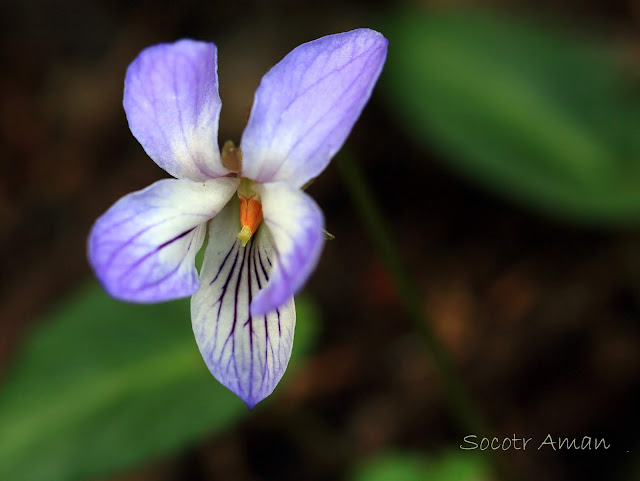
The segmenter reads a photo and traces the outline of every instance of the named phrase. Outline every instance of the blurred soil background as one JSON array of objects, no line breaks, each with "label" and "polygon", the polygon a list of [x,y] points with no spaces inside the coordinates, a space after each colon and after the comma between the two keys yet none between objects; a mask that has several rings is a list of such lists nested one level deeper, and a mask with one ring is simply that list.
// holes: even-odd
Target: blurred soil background
[{"label": "blurred soil background", "polygon": [[[515,203],[460,176],[445,166],[444,153],[415,144],[379,85],[347,143],[349,153],[360,164],[386,217],[387,225],[422,294],[423,308],[492,426],[491,433],[461,433],[451,417],[435,371],[404,315],[394,284],[364,231],[335,166],[331,166],[308,190],[326,212],[327,228],[337,239],[327,243],[323,257],[306,289],[321,311],[321,337],[303,369],[266,410],[256,410],[232,430],[110,479],[122,481],[191,480],[342,480],[358,461],[393,448],[429,453],[460,445],[465,434],[502,437],[591,436],[607,439],[612,449],[595,452],[511,451],[504,453],[517,480],[574,480],[631,479],[628,468],[638,456],[640,425],[640,231],[629,224],[612,228],[570,222]],[[362,26],[381,27],[394,4],[380,1],[203,2],[47,1],[3,2],[0,18],[0,153],[3,169],[0,187],[1,296],[0,307],[0,373],[11,366],[11,359],[49,308],[92,276],[86,260],[85,241],[92,222],[118,198],[167,175],[148,158],[129,131],[121,104],[124,70],[142,47],[187,36],[217,42],[222,109],[220,140],[239,141],[253,93],[263,73],[294,46],[323,35]],[[491,6],[564,23],[616,44],[640,78],[640,7],[632,0],[596,1],[547,0],[542,2],[494,1]],[[463,8],[488,3],[456,1]]]}]

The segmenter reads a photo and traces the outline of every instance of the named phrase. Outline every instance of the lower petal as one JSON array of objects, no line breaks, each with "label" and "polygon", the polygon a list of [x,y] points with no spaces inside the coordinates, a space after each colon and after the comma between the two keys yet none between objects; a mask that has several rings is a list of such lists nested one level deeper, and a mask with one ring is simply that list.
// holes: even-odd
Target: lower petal
[{"label": "lower petal", "polygon": [[199,282],[194,263],[195,256],[202,245],[205,235],[205,223],[217,214],[234,194],[238,181],[231,178],[220,178],[204,182],[170,179],[161,180],[142,190],[125,196],[113,205],[93,226],[88,241],[88,255],[90,264],[104,287],[113,297],[132,302],[158,302],[189,296],[199,288]]},{"label": "lower petal", "polygon": [[262,225],[244,248],[236,236],[240,228],[238,201],[234,198],[220,214],[210,222],[208,243],[200,278],[202,287],[192,296],[191,307],[194,334],[205,363],[215,378],[241,398],[250,409],[272,392],[284,374],[290,357],[293,343],[295,323],[295,307],[291,295],[279,308],[257,316],[251,313],[249,307],[255,294],[268,283],[274,261],[274,253],[269,231]]}]

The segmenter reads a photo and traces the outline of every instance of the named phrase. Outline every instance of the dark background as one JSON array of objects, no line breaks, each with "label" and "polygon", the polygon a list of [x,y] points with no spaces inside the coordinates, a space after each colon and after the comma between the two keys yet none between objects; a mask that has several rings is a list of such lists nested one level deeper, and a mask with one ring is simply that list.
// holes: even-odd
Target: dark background
[{"label": "dark background", "polygon": [[[534,438],[538,445],[546,435],[605,438],[612,448],[598,452],[508,451],[504,455],[514,480],[632,479],[639,446],[640,316],[640,240],[636,222],[625,221],[612,227],[574,221],[525,205],[447,167],[447,153],[410,133],[386,86],[387,70],[347,143],[348,154],[360,165],[385,216],[388,227],[421,295],[423,311],[459,368],[459,372],[491,426],[491,433],[464,433],[453,420],[436,371],[408,323],[393,280],[373,246],[334,164],[308,189],[326,213],[327,228],[334,236],[305,291],[320,309],[320,335],[300,372],[265,409],[258,409],[231,428],[165,454],[114,471],[116,480],[345,480],[361,462],[392,450],[436,456],[446,448],[456,450],[465,435]],[[400,7],[391,2],[325,1],[156,2],[50,1],[2,3],[0,18],[0,155],[3,172],[0,185],[0,225],[1,231],[0,372],[10,372],[17,354],[54,305],[92,276],[85,256],[86,237],[93,221],[121,196],[166,176],[144,153],[128,129],[121,102],[125,68],[142,48],[187,36],[217,43],[222,107],[220,141],[239,140],[254,91],[262,74],[296,45],[329,34],[367,25],[385,33],[385,21]],[[526,18],[562,25],[615,47],[638,82],[640,9],[633,0],[599,1],[550,0],[541,2],[493,1],[492,7]],[[453,2],[464,11],[489,2]],[[412,7],[426,7],[433,2],[413,2]]]}]

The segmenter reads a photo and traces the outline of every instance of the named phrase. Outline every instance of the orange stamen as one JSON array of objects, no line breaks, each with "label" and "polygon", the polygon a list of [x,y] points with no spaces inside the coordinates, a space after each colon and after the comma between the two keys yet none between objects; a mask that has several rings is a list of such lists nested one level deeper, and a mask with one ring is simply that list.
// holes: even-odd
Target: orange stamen
[{"label": "orange stamen", "polygon": [[238,237],[242,242],[243,246],[245,246],[251,237],[256,231],[262,221],[263,217],[261,202],[254,197],[247,198],[243,196],[239,195],[240,209],[240,221],[242,229],[238,235]]}]

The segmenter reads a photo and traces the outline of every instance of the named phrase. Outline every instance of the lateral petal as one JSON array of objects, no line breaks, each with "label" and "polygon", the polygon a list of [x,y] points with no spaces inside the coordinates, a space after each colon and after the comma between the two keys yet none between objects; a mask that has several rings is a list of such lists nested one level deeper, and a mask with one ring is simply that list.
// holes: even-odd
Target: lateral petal
[{"label": "lateral petal", "polygon": [[223,176],[229,172],[221,163],[217,137],[221,102],[218,91],[217,64],[217,49],[213,43],[185,39],[172,43],[157,44],[142,51],[128,67],[125,79],[123,104],[131,131],[147,153],[159,166],[176,178],[188,178],[192,180],[204,180]]},{"label": "lateral petal", "polygon": [[161,180],[142,190],[123,197],[95,222],[88,239],[88,257],[97,277],[109,294],[118,299],[141,303],[165,301],[191,295],[200,285],[194,263],[195,255],[202,245],[205,234],[205,223],[219,212],[234,194],[239,181],[234,178],[219,178],[204,182],[170,179]]},{"label": "lateral petal", "polygon": [[289,361],[293,343],[295,323],[295,307],[291,295],[275,310],[256,316],[251,313],[249,307],[254,296],[269,280],[274,260],[274,252],[268,230],[262,225],[244,248],[235,236],[240,229],[238,201],[234,198],[221,213],[209,223],[209,240],[201,273],[201,288],[192,296],[191,305],[193,329],[196,340],[206,365],[215,378],[242,399],[250,409],[272,392],[282,377]]},{"label": "lateral petal", "polygon": [[328,36],[298,46],[266,74],[256,92],[250,118],[241,140],[243,156],[243,176],[261,182],[285,181],[296,187],[300,187],[319,174],[342,145],[369,98],[385,61],[388,41],[378,32],[368,29],[359,29]]},{"label": "lateral petal", "polygon": [[324,218],[321,210],[312,198],[300,190],[280,182],[261,185],[257,187],[262,203],[263,219],[274,241],[273,269],[268,283],[255,297],[251,305],[252,315],[258,315],[267,312],[283,304],[291,296],[300,290],[316,266],[324,243]]}]

